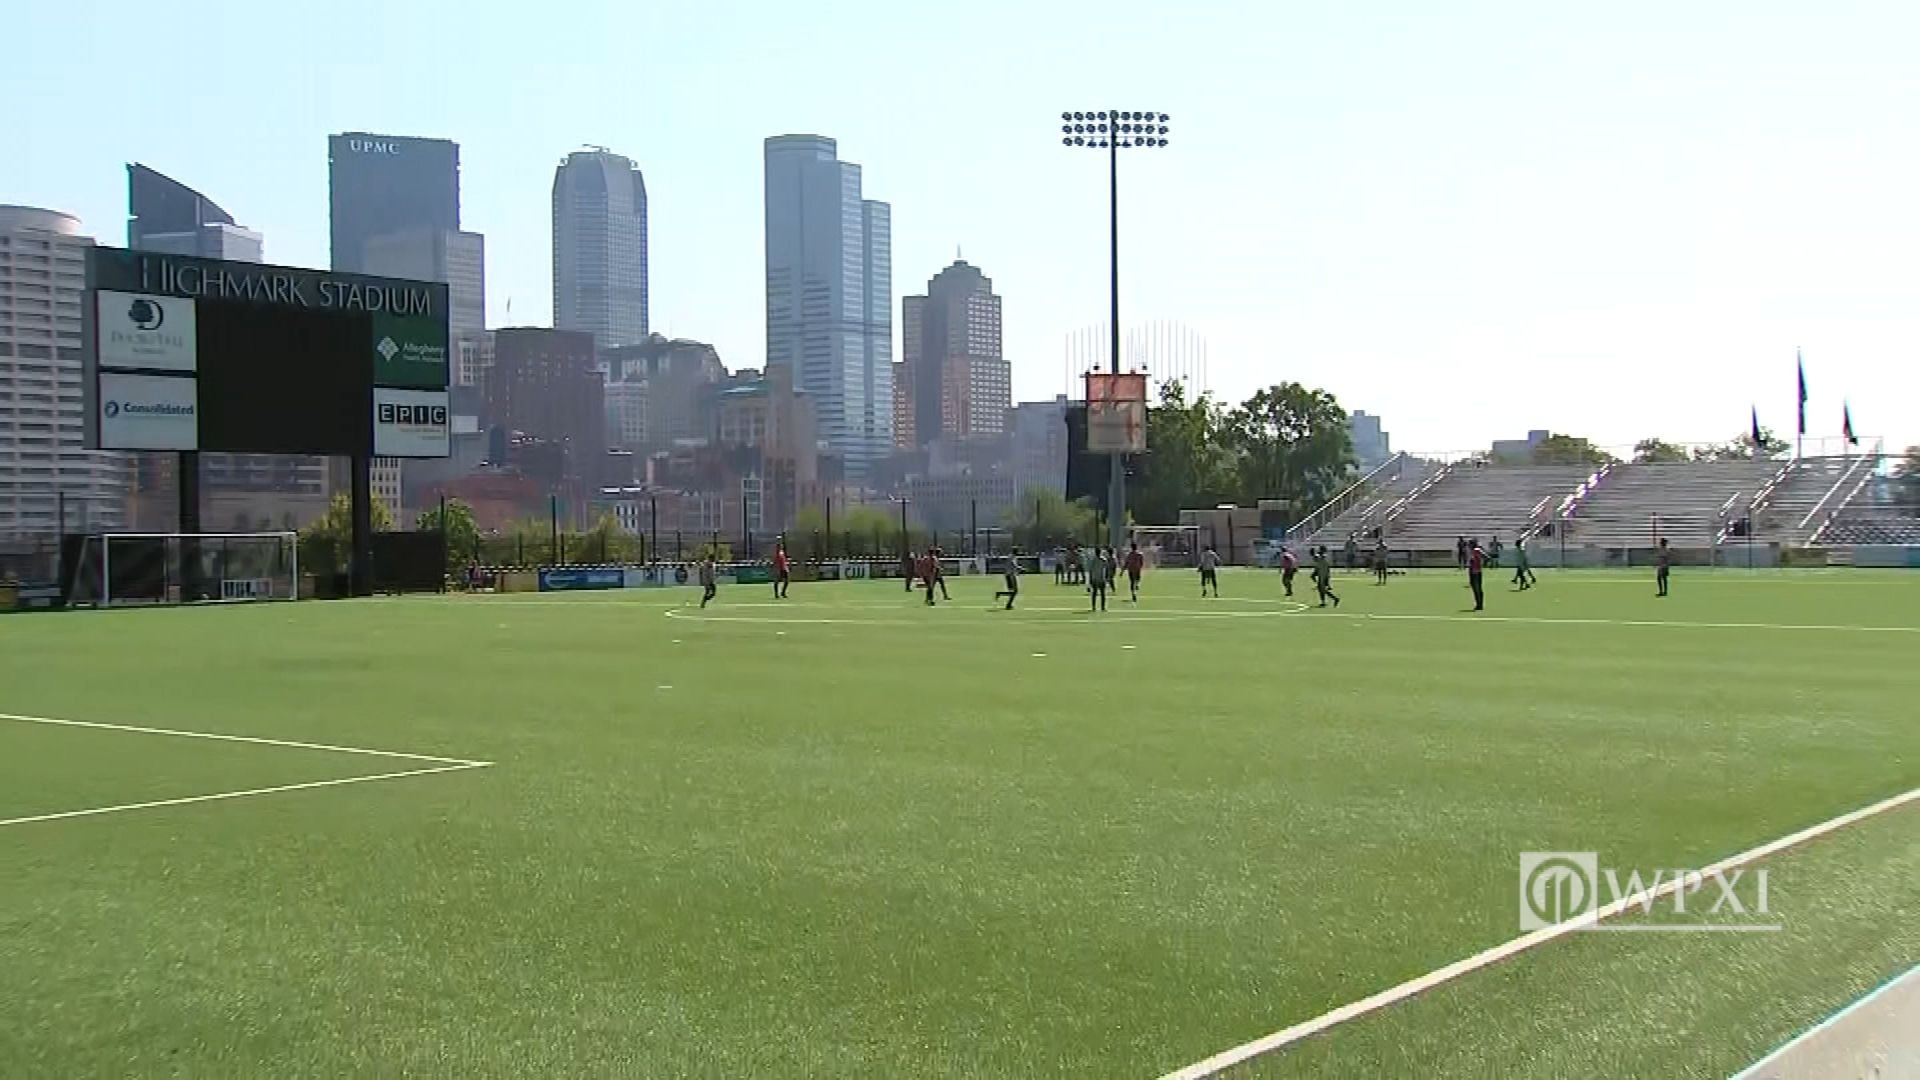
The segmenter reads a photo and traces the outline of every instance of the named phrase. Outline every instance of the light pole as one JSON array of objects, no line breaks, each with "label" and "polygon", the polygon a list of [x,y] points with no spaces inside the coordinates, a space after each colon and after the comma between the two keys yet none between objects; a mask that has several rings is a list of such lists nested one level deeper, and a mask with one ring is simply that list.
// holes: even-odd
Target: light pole
[{"label": "light pole", "polygon": [[[1110,316],[1111,372],[1117,376],[1121,371],[1121,336],[1118,264],[1118,151],[1122,149],[1161,148],[1168,146],[1169,118],[1166,113],[1108,110],[1088,112],[1062,112],[1063,145],[1072,148],[1088,148],[1107,151],[1109,164],[1110,228]],[[1109,544],[1117,548],[1124,542],[1126,525],[1123,455],[1116,453],[1111,456],[1108,506]]]}]

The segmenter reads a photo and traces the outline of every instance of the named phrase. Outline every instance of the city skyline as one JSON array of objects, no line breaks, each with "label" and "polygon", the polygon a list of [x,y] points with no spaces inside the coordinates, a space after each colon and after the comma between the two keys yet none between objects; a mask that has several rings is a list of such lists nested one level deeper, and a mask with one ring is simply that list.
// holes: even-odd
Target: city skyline
[{"label": "city skyline", "polygon": [[[1140,3],[1033,10],[985,0],[978,26],[891,49],[919,20],[859,1],[811,16],[772,8],[738,19],[695,10],[648,13],[647,37],[660,55],[606,95],[603,72],[630,68],[619,34],[568,36],[549,23],[446,19],[344,0],[337,21],[215,2],[224,32],[242,40],[311,39],[290,58],[234,49],[153,113],[135,71],[108,68],[70,85],[56,53],[24,53],[0,77],[22,100],[62,84],[63,108],[21,114],[4,201],[66,210],[101,237],[119,232],[120,164],[132,159],[212,184],[234,215],[271,237],[275,262],[327,266],[326,175],[314,135],[367,129],[443,136],[461,142],[463,216],[489,235],[489,316],[497,324],[549,322],[551,163],[582,141],[619,146],[645,159],[651,195],[676,211],[651,223],[651,261],[674,269],[654,285],[649,320],[667,333],[711,339],[728,358],[763,355],[759,141],[777,130],[826,130],[887,183],[898,264],[917,280],[964,242],[1012,298],[1004,333],[1018,399],[1045,397],[1058,386],[1059,341],[1105,314],[1104,167],[1053,142],[1057,112],[1104,96],[1149,100],[1175,117],[1179,139],[1122,176],[1122,317],[1130,324],[1177,319],[1206,335],[1217,393],[1234,401],[1274,378],[1294,378],[1395,418],[1397,443],[1455,449],[1542,424],[1617,446],[1641,437],[1723,439],[1743,428],[1750,403],[1775,428],[1790,424],[1796,402],[1785,370],[1804,346],[1816,428],[1835,429],[1845,399],[1861,432],[1916,442],[1919,422],[1891,405],[1920,395],[1920,318],[1901,300],[1920,290],[1920,269],[1897,255],[1920,242],[1920,215],[1905,196],[1920,168],[1903,120],[1920,101],[1898,47],[1920,14],[1897,4],[1852,3],[1812,13],[1708,1],[1680,12],[1637,3],[1599,17],[1542,10],[1431,12],[1403,2],[1368,11],[1298,12],[1240,5],[1171,18]],[[23,39],[86,41],[90,50],[199,52],[189,26],[144,26],[104,8],[30,8],[15,19]],[[402,42],[456,39],[464,62],[445,72],[423,69]],[[825,66],[790,42],[824,33],[863,63]],[[1580,394],[1544,397],[1526,388],[1552,369],[1587,373]],[[238,89],[291,81],[331,90],[278,101]],[[617,24],[622,10],[588,2],[577,22]],[[376,17],[390,32],[371,43],[349,29]],[[1010,37],[985,28],[1017,13],[1026,32]],[[690,47],[719,35],[730,44],[722,57]],[[683,106],[635,110],[628,102],[671,98]],[[1086,46],[1063,54],[1054,44],[1071,32]],[[978,80],[983,58],[1010,77]]]}]

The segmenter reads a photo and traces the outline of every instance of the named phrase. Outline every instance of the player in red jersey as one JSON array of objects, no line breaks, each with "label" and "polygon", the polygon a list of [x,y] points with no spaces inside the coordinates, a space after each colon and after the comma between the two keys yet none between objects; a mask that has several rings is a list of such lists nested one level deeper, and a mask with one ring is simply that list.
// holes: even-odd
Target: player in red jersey
[{"label": "player in red jersey", "polygon": [[925,602],[927,606],[935,606],[934,592],[938,573],[938,561],[934,554],[934,549],[930,549],[919,559],[918,572],[926,593]]},{"label": "player in red jersey", "polygon": [[774,594],[777,599],[786,598],[790,581],[790,560],[782,542],[776,548],[773,558],[773,582]]},{"label": "player in red jersey", "polygon": [[1286,596],[1293,597],[1293,584],[1299,565],[1297,555],[1289,548],[1283,547],[1281,555],[1280,567],[1282,575],[1282,581]]},{"label": "player in red jersey", "polygon": [[1475,537],[1470,543],[1467,555],[1467,565],[1470,588],[1474,597],[1474,611],[1483,610],[1484,601],[1483,574],[1485,553],[1478,541]]},{"label": "player in red jersey", "polygon": [[1131,602],[1137,604],[1141,577],[1144,569],[1144,557],[1138,548],[1137,543],[1132,543],[1124,562],[1124,568],[1129,582]]}]

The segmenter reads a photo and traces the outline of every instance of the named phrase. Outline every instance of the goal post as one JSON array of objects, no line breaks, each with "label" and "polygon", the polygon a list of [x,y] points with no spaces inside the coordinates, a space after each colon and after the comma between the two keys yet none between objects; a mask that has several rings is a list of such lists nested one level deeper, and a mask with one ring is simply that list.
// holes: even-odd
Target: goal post
[{"label": "goal post", "polygon": [[298,535],[290,531],[245,533],[98,533],[81,536],[75,556],[68,558],[66,592],[69,606],[118,607],[210,602],[238,602],[299,599]]}]

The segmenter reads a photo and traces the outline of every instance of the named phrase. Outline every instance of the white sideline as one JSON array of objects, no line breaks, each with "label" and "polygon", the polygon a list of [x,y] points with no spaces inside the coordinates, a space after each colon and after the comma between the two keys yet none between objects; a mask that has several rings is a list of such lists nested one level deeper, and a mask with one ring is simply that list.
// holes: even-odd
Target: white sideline
[{"label": "white sideline", "polygon": [[[1164,1075],[1160,1080],[1200,1080],[1352,1020],[1403,1001],[1428,990],[1644,904],[1649,904],[1677,890],[1685,879],[1675,878],[1562,922],[1541,928],[1370,996],[1339,1007],[1314,1018],[1232,1048]],[[1920,786],[1809,827],[1699,869],[1701,878],[1711,878],[1825,835],[1884,812],[1920,800]]]},{"label": "white sideline", "polygon": [[115,805],[5,819],[0,819],[2,827],[136,810],[174,806],[384,780],[487,767],[487,762],[460,762],[410,770],[298,783],[259,788]]},{"label": "white sideline", "polygon": [[29,723],[138,733],[355,754],[432,762],[443,765],[473,768],[488,766],[490,762],[384,750],[268,738],[98,722],[71,720],[0,712],[0,719]]}]

